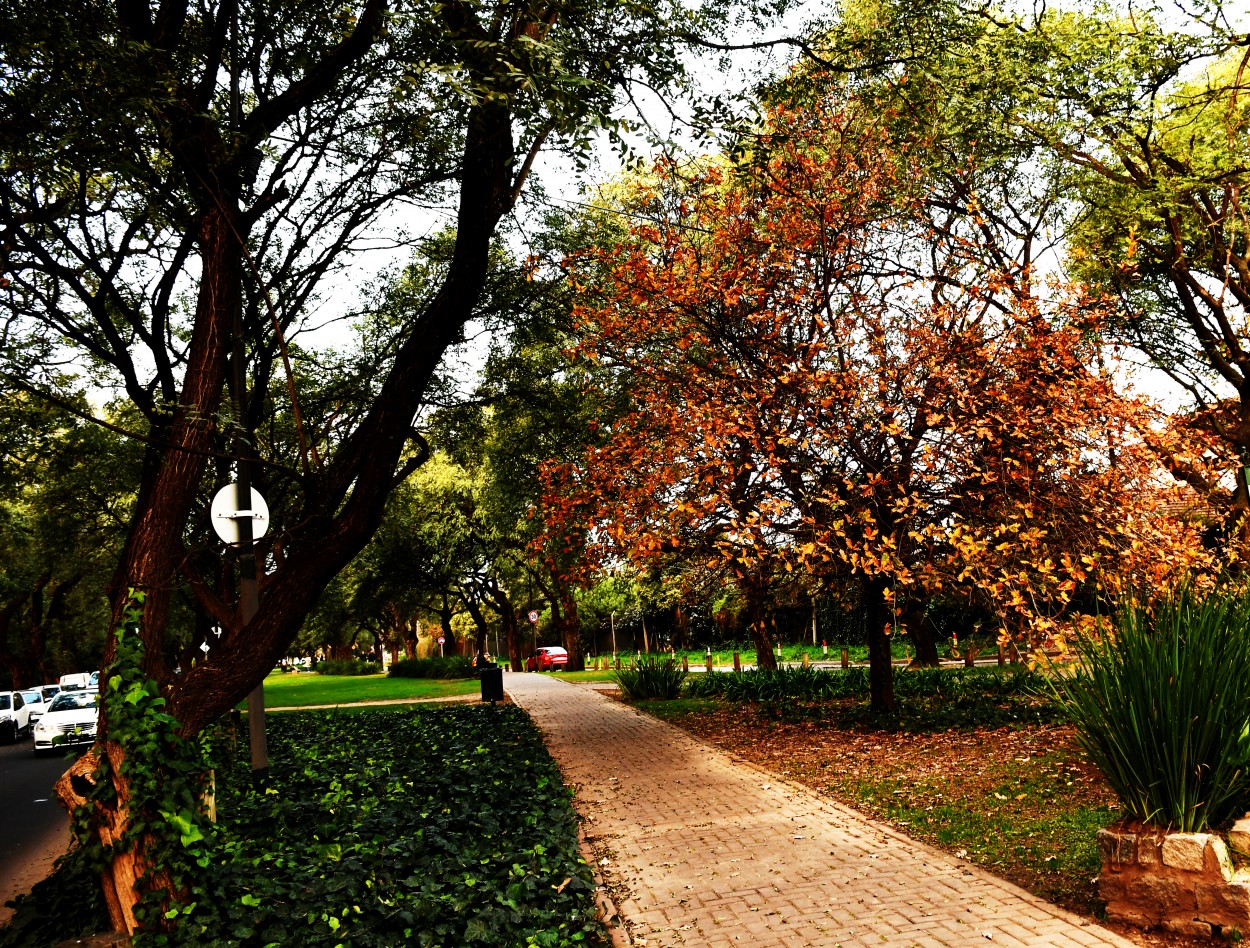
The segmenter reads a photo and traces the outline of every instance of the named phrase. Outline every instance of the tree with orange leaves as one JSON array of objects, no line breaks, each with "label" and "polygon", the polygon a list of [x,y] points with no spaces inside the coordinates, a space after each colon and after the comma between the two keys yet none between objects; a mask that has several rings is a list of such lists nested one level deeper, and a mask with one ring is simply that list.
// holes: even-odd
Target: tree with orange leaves
[{"label": "tree with orange leaves", "polygon": [[1046,301],[1032,295],[1032,285],[980,264],[994,255],[926,225],[918,166],[848,99],[827,98],[797,110],[775,105],[747,163],[732,168],[715,162],[691,173],[663,166],[638,200],[653,221],[592,252],[582,263],[580,358],[629,389],[629,410],[603,423],[602,440],[581,462],[548,471],[550,519],[590,523],[600,561],[624,558],[646,567],[674,555],[730,578],[745,600],[760,666],[774,662],[764,612],[772,583],[805,572],[817,585],[855,581],[867,610],[873,708],[894,708],[889,639],[903,598],[922,601],[935,594],[979,597],[995,607],[1004,628],[1043,631],[1097,572],[1142,579],[1163,567],[1182,568],[1199,555],[1190,530],[1153,514],[1168,490],[1138,434],[1155,423],[1146,406],[1121,397],[1098,365],[1097,305],[1067,290]]}]

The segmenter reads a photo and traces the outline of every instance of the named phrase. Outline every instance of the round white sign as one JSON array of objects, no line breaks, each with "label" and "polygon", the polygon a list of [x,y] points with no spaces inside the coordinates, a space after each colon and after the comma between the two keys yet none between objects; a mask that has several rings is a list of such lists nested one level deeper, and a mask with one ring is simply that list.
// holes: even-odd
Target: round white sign
[{"label": "round white sign", "polygon": [[265,501],[255,488],[251,488],[251,509],[239,511],[237,501],[238,489],[236,484],[228,484],[219,490],[214,497],[210,511],[210,519],[214,529],[219,537],[228,544],[238,544],[240,540],[239,521],[246,518],[251,520],[253,540],[262,537],[267,531],[269,520],[269,512]]},{"label": "round white sign", "polygon": [[438,645],[443,645],[445,642],[445,637],[443,636],[439,636],[437,640]]},{"label": "round white sign", "polygon": [[531,610],[528,614],[529,621],[532,623],[537,623],[539,618],[539,612]]}]

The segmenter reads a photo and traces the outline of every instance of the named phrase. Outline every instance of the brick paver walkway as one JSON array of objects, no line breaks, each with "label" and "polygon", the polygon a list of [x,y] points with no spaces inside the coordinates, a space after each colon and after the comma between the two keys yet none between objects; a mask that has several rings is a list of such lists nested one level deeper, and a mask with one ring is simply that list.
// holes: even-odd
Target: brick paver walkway
[{"label": "brick paver walkway", "polygon": [[534,674],[508,674],[504,686],[514,701],[531,714],[576,796],[575,802],[595,851],[609,861],[600,865],[635,944],[670,946],[1058,946],[1131,946],[1130,942],[942,852],[913,841],[807,789],[779,779],[590,689]]}]

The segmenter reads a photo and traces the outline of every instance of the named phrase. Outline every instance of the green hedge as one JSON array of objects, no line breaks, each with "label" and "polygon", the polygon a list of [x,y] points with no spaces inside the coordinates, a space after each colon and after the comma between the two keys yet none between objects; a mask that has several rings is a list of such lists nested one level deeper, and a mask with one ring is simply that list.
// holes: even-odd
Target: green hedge
[{"label": "green hedge", "polygon": [[392,677],[446,679],[469,678],[475,676],[471,658],[461,656],[447,656],[418,659],[407,659],[396,662],[390,666],[388,674]]},{"label": "green hedge", "polygon": [[[869,668],[827,669],[783,667],[774,670],[760,669],[737,672],[719,672],[707,673],[691,679],[687,689],[691,697],[761,702],[791,699],[817,701],[847,698],[869,698]],[[1045,675],[1022,668],[1014,668],[1004,672],[993,669],[902,669],[894,676],[895,694],[902,698],[959,698],[972,694],[994,697],[1040,694],[1046,687]]]},{"label": "green hedge", "polygon": [[315,670],[317,674],[332,676],[353,676],[378,674],[381,670],[378,663],[364,660],[353,659],[351,660],[325,660],[317,663]]}]

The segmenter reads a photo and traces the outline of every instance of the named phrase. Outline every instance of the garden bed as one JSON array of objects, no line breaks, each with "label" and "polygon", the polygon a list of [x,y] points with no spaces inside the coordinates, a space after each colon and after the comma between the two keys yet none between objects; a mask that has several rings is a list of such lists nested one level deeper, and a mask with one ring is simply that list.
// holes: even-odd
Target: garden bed
[{"label": "garden bed", "polygon": [[[310,946],[597,945],[604,941],[591,872],[579,855],[577,829],[566,788],[530,719],[516,707],[440,707],[351,713],[293,712],[267,719],[272,774],[266,791],[254,793],[243,741],[236,762],[218,772],[217,808],[221,833],[202,891],[211,893],[186,914],[171,943]],[[78,890],[56,891],[56,876],[20,904],[12,931],[0,930],[0,944],[31,946],[56,943],[51,922],[94,884],[79,873]]]}]

